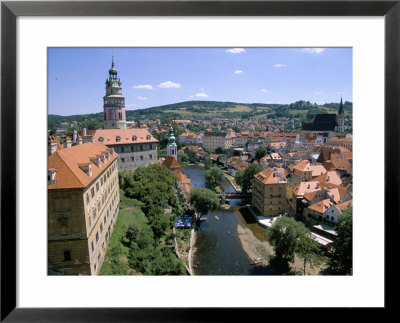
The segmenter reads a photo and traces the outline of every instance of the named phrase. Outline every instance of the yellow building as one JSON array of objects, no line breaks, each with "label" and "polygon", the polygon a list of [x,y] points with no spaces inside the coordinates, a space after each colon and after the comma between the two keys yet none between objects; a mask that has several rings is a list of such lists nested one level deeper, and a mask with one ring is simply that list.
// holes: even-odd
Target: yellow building
[{"label": "yellow building", "polygon": [[112,149],[100,143],[88,143],[77,145],[54,152],[48,159],[48,264],[49,274],[84,275],[97,275],[101,267],[114,226],[117,219],[119,207],[118,156]]},{"label": "yellow building", "polygon": [[275,168],[271,169],[266,169],[254,175],[254,179],[252,193],[252,204],[265,216],[276,216],[284,213],[287,209],[286,194],[287,183],[285,170],[282,168]]},{"label": "yellow building", "polygon": [[202,140],[202,147],[208,152],[215,153],[217,148],[221,148],[222,150],[226,150],[232,147],[232,138],[230,133],[229,131],[227,132],[205,132]]}]

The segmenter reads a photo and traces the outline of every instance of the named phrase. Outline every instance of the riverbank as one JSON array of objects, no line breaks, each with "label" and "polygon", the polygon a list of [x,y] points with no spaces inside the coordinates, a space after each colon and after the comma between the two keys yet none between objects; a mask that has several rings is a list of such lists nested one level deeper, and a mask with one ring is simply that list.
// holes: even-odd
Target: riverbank
[{"label": "riverbank", "polygon": [[[235,217],[237,218],[238,222],[237,232],[243,249],[251,260],[262,257],[264,264],[269,266],[269,260],[271,256],[274,256],[274,250],[271,244],[266,240],[262,241],[256,237],[251,229],[249,229],[247,224],[240,212],[240,207],[234,210]],[[296,256],[294,262],[289,264],[292,273],[298,275],[303,275],[303,260]],[[311,268],[307,263],[306,268],[306,275],[319,275],[321,271],[326,268],[325,264],[315,268]],[[267,233],[267,229],[262,228],[265,232],[265,236]]]}]

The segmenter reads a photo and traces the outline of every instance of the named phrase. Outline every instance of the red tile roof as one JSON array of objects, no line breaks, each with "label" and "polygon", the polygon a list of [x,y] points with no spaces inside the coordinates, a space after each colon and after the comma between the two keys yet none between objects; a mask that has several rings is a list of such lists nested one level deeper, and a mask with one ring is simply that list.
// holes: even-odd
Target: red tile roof
[{"label": "red tile roof", "polygon": [[[55,184],[49,185],[48,189],[80,188],[86,187],[100,175],[117,157],[117,153],[113,152],[110,156],[110,161],[106,157],[105,162],[101,159],[99,168],[93,161],[98,155],[107,154],[107,152],[113,150],[100,143],[89,143],[73,146],[69,148],[65,148],[52,154],[48,159],[48,169],[55,168],[57,171],[55,178]],[[86,172],[79,167],[79,165],[87,165],[91,164],[92,175],[88,176]]]}]

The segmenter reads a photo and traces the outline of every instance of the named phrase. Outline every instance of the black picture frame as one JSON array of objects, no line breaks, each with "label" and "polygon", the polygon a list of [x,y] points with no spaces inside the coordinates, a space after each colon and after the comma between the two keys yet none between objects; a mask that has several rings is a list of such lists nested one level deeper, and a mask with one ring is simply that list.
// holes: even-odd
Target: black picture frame
[{"label": "black picture frame", "polygon": [[[332,1],[327,0],[307,1],[264,1],[106,1],[102,2],[14,1],[5,1],[1,3],[1,286],[1,322],[84,322],[88,321],[105,322],[145,322],[236,321],[243,314],[258,319],[267,319],[265,310],[258,308],[156,308],[16,308],[16,273],[16,186],[16,137],[17,133],[16,114],[16,20],[18,16],[384,16],[385,20],[385,167],[384,175],[385,179],[385,306],[383,310],[392,310],[397,305],[391,292],[399,285],[398,273],[395,273],[394,257],[399,254],[397,244],[392,238],[398,236],[400,223],[398,212],[400,198],[398,189],[399,177],[399,133],[398,129],[400,98],[400,0],[360,1]],[[276,309],[280,314],[288,316],[287,309]],[[324,317],[329,317],[332,309],[328,308],[323,312]],[[374,170],[376,176],[382,176],[382,170]],[[377,309],[376,317],[382,317],[381,309]]]}]

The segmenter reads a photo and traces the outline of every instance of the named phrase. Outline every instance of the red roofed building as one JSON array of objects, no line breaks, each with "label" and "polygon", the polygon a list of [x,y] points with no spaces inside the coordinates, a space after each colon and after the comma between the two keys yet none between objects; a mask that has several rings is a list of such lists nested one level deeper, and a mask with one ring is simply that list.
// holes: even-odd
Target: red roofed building
[{"label": "red roofed building", "polygon": [[287,209],[286,193],[287,185],[286,175],[288,175],[283,168],[274,168],[272,169],[266,169],[254,175],[253,189],[252,194],[252,204],[265,216],[276,216],[284,213]]},{"label": "red roofed building", "polygon": [[54,152],[48,159],[48,262],[49,274],[54,273],[73,275],[81,274],[86,275],[97,275],[102,265],[107,248],[118,214],[119,206],[118,155],[110,148],[100,143],[85,143]]}]

